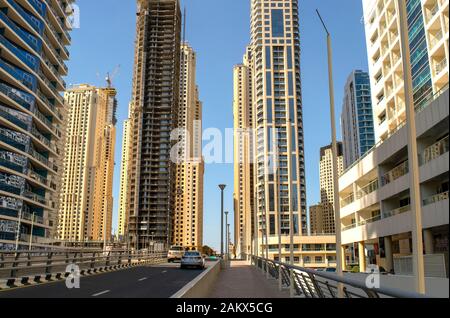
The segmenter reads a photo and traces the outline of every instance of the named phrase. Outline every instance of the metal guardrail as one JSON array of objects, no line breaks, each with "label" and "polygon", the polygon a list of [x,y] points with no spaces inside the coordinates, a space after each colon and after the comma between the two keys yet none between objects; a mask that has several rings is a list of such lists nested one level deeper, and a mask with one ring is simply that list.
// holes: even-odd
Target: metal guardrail
[{"label": "metal guardrail", "polygon": [[107,251],[72,251],[12,251],[4,252],[0,251],[0,279],[7,279],[18,278],[26,276],[55,274],[56,273],[67,274],[66,269],[68,265],[74,264],[82,271],[93,271],[107,267],[152,263],[156,264],[167,260],[167,252],[137,252],[121,250]]},{"label": "metal guardrail", "polygon": [[379,298],[383,297],[392,298],[424,298],[425,296],[417,293],[390,288],[369,288],[363,283],[357,280],[341,277],[334,273],[318,271],[293,265],[283,263],[255,256],[252,257],[253,264],[264,271],[267,271],[270,276],[278,280],[281,273],[282,286],[291,288],[291,284],[293,284],[294,296],[308,298],[338,298],[338,285],[343,284],[343,298]]}]

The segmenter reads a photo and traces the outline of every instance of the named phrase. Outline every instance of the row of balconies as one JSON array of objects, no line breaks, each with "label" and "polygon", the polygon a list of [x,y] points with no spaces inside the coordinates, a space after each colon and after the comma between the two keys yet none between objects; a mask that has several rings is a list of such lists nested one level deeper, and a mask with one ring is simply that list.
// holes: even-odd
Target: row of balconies
[{"label": "row of balconies", "polygon": [[[431,145],[426,148],[419,156],[420,164],[424,165],[433,160],[438,158],[444,154],[449,152],[449,136],[447,135],[446,137]],[[356,196],[353,192],[345,197],[341,200],[341,207],[343,208],[362,198],[367,195],[379,189],[379,183],[377,179],[370,182],[361,188],[356,192]],[[409,173],[408,161],[404,161],[391,170],[384,174],[381,178],[381,186],[383,187],[391,183]]]}]

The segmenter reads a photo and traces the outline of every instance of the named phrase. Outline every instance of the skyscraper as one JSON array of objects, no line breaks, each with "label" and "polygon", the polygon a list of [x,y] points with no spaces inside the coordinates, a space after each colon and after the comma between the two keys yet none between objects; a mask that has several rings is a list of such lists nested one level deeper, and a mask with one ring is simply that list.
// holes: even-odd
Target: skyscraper
[{"label": "skyscraper", "polygon": [[[118,232],[119,240],[123,241],[127,239],[128,220],[129,216],[127,204],[126,199],[127,199],[128,177],[129,158],[131,142],[130,135],[130,120],[131,114],[129,114],[129,118],[124,121],[123,126],[122,158],[121,165],[120,189],[119,200],[119,209],[118,228]],[[132,110],[132,105],[130,103],[129,110]]]},{"label": "skyscraper", "polygon": [[69,34],[70,26],[67,19],[72,1],[47,1],[39,0],[31,1],[5,0],[0,2],[0,196],[0,249],[28,248],[29,241],[37,247],[44,247],[55,238],[62,166],[65,114],[64,100],[60,93],[65,90],[66,84],[62,78],[69,71],[64,62],[70,58],[66,46],[70,44],[71,38]]},{"label": "skyscraper", "polygon": [[79,85],[67,90],[65,94],[65,100],[68,107],[65,154],[58,227],[58,235],[61,240],[74,241],[109,241],[111,236],[113,203],[112,188],[113,184],[116,112],[117,105],[116,96],[116,90],[112,88],[99,88],[88,85]]},{"label": "skyscraper", "polygon": [[252,234],[254,230],[254,173],[252,141],[253,114],[252,109],[252,99],[251,52],[249,48],[244,56],[243,63],[234,67],[234,93],[233,106],[234,128],[234,213],[234,227],[236,254],[237,258],[243,258],[247,255],[251,255],[252,251]]},{"label": "skyscraper", "polygon": [[349,76],[346,84],[342,111],[341,116],[341,125],[343,142],[344,164],[344,168],[348,167],[362,156],[375,145],[375,140],[373,122],[373,115],[370,88],[370,79],[368,74],[359,70],[352,72]]},{"label": "skyscraper", "polygon": [[155,242],[170,245],[173,240],[173,227],[176,165],[171,159],[171,149],[176,141],[171,141],[170,134],[177,127],[179,104],[181,14],[178,0],[139,0],[138,2],[132,106],[130,125],[132,143],[130,149],[129,172],[129,181],[127,195],[127,206],[130,214],[129,218],[128,231],[132,247],[139,248],[147,247],[150,242]]},{"label": "skyscraper", "polygon": [[[318,205],[310,207],[310,220],[311,234],[330,234],[335,233],[334,193],[334,183],[333,168],[332,145],[330,145],[321,148],[320,153],[320,174],[319,172],[321,201]],[[343,144],[339,141],[337,144],[338,176],[343,172]]]},{"label": "skyscraper", "polygon": [[[252,99],[253,126],[256,135],[254,143],[255,185],[255,209],[258,221],[259,237],[258,241],[259,253],[263,252],[264,245],[278,245],[278,234],[282,234],[282,244],[289,244],[291,232],[294,237],[294,242],[298,242],[301,235],[307,233],[303,125],[302,102],[300,71],[300,50],[298,0],[278,1],[251,0],[251,23]],[[263,243],[263,235],[267,229],[267,242]]]},{"label": "skyscraper", "polygon": [[203,245],[203,190],[204,164],[202,156],[201,142],[202,120],[202,104],[199,98],[199,92],[196,83],[196,55],[194,51],[186,42],[181,46],[180,83],[180,95],[178,123],[179,134],[178,147],[179,160],[176,173],[174,233],[173,244],[182,246],[186,248],[195,248],[200,250]]}]

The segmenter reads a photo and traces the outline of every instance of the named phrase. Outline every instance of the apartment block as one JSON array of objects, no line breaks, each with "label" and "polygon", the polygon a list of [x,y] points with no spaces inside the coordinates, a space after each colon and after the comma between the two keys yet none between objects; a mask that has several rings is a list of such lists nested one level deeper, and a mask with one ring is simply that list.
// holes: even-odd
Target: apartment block
[{"label": "apartment block", "polygon": [[[339,182],[341,211],[342,241],[344,247],[356,245],[358,263],[362,272],[368,264],[376,264],[397,274],[412,275],[412,219],[410,203],[410,180],[407,135],[403,82],[403,69],[399,39],[399,22],[397,1],[363,1],[368,51],[376,136],[379,144],[342,173]],[[410,47],[413,94],[419,164],[420,201],[422,217],[425,277],[448,277],[448,154],[449,148],[448,139],[449,127],[448,66],[448,1],[424,1],[408,0],[406,4]]]},{"label": "apartment block", "polygon": [[178,143],[178,160],[176,170],[174,233],[173,244],[192,249],[193,248],[200,250],[203,246],[203,192],[204,162],[202,156],[202,104],[199,98],[199,91],[196,82],[196,54],[192,48],[187,43],[183,43],[181,47],[180,64],[180,95],[178,123],[179,136]]},{"label": "apartment block", "polygon": [[[128,209],[126,200],[127,198],[129,160],[130,156],[130,148],[131,144],[130,131],[130,120],[131,114],[129,114],[129,118],[124,121],[123,126],[122,156],[121,161],[120,191],[119,198],[119,207],[118,230],[119,241],[126,241],[128,238],[127,234],[128,230],[127,229],[129,217]],[[130,103],[129,110],[132,110],[132,105]]]},{"label": "apartment block", "polygon": [[70,12],[72,1],[48,0],[1,0],[0,5],[0,250],[28,249],[30,242],[33,249],[43,249],[55,240],[64,147],[66,108],[61,93],[67,88],[63,78],[69,70],[65,63],[69,58],[68,46],[71,41],[67,12]]},{"label": "apartment block", "polygon": [[359,70],[355,70],[349,76],[345,88],[344,98],[341,116],[341,125],[343,144],[343,164],[345,169],[353,164],[357,160],[368,152],[375,144],[375,140],[373,116],[372,103],[369,74]]},{"label": "apartment block", "polygon": [[234,92],[233,107],[234,129],[234,193],[233,197],[234,203],[234,239],[237,258],[244,258],[248,255],[252,255],[252,238],[255,230],[254,213],[254,176],[253,153],[253,139],[252,84],[251,51],[248,49],[243,59],[243,63],[234,67]]},{"label": "apartment block", "polygon": [[[397,3],[393,0],[363,0],[364,17],[368,55],[376,141],[385,140],[400,127],[406,118],[403,80],[403,69],[399,33],[399,23]],[[407,16],[412,73],[414,100],[417,108],[421,107],[426,104],[433,94],[445,89],[448,85],[448,43],[449,36],[448,21],[448,0],[406,0]]]},{"label": "apartment block", "polygon": [[116,112],[117,104],[116,97],[116,90],[112,88],[98,88],[90,85],[82,84],[67,90],[65,94],[65,100],[68,108],[65,153],[58,226],[58,238],[64,241],[109,241],[111,237],[113,202],[112,189],[113,185]]},{"label": "apartment block", "polygon": [[177,126],[179,109],[181,30],[181,14],[178,0],[138,0],[132,103],[130,123],[131,144],[128,171],[127,203],[129,214],[128,232],[130,245],[135,249],[147,248],[152,243],[168,246],[174,241],[174,225],[176,182],[176,163],[171,160],[170,151],[175,142],[170,140],[170,134]]}]

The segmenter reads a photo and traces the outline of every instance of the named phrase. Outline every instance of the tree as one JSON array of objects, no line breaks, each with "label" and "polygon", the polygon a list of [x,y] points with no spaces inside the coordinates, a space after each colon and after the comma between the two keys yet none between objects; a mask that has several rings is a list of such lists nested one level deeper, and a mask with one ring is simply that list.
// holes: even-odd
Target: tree
[{"label": "tree", "polygon": [[208,246],[207,247],[206,245],[202,247],[202,254],[204,254],[208,256],[210,256],[214,255],[214,250]]}]

